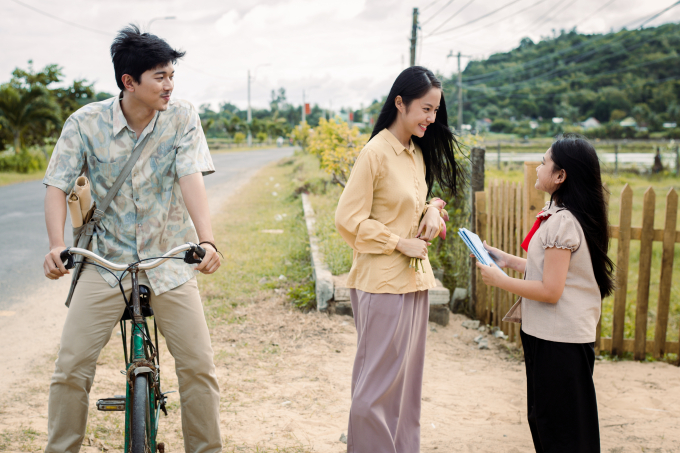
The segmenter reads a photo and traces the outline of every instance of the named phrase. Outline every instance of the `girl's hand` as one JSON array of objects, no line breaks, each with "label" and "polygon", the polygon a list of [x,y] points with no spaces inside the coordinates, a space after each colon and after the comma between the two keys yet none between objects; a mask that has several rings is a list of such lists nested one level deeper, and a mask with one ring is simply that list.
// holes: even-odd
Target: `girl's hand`
[{"label": "girl's hand", "polygon": [[484,240],[483,244],[485,248],[489,253],[499,267],[504,268],[510,267],[509,266],[508,254],[504,252],[499,249],[489,246]]},{"label": "girl's hand", "polygon": [[484,265],[476,261],[476,266],[480,269],[483,281],[486,285],[496,287],[500,286],[503,279],[507,277],[500,269],[492,265]]},{"label": "girl's hand", "polygon": [[409,257],[414,258],[427,259],[427,247],[432,244],[428,242],[418,238],[406,239],[400,238],[396,247],[396,250],[405,255]]},{"label": "girl's hand", "polygon": [[440,224],[440,215],[438,209],[434,208],[429,208],[425,214],[420,224],[417,232],[416,237],[426,241],[429,241],[435,238],[439,230]]}]

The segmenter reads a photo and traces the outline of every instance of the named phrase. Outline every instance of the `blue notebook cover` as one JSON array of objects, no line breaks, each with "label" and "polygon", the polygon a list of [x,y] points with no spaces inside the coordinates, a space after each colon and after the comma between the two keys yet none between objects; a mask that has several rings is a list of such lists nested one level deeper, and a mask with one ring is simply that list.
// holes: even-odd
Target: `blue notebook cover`
[{"label": "blue notebook cover", "polygon": [[470,250],[475,256],[479,262],[485,265],[493,265],[500,269],[505,273],[496,263],[488,252],[484,247],[483,244],[478,235],[464,228],[459,228],[458,234]]}]

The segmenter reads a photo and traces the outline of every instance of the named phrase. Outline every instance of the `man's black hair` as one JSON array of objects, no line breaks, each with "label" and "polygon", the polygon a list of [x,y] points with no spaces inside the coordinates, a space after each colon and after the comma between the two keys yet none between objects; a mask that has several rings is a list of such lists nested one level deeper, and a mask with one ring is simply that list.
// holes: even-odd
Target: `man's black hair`
[{"label": "man's black hair", "polygon": [[132,24],[120,30],[110,48],[117,84],[120,89],[124,91],[124,85],[121,78],[125,74],[130,75],[136,83],[140,83],[142,74],[148,70],[164,66],[171,62],[175,64],[177,60],[183,57],[186,53],[171,48],[167,42],[155,35],[148,33],[141,33],[136,25]]}]

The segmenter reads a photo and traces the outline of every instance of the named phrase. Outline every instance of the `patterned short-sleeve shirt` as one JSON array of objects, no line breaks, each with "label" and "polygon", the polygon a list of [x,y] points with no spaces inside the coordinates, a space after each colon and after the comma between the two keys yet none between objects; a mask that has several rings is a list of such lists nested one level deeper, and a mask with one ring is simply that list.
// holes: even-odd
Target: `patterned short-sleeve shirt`
[{"label": "patterned short-sleeve shirt", "polygon": [[[120,105],[120,96],[105,101],[88,104],[69,117],[64,126],[51,158],[43,183],[70,192],[85,163],[91,183],[93,201],[100,205],[136,146],[144,146],[143,150],[131,173],[109,206],[92,240],[92,251],[110,261],[123,264],[161,255],[172,248],[187,242],[197,242],[197,234],[184,203],[178,178],[199,172],[205,175],[215,172],[213,164],[197,111],[189,102],[178,100],[171,100],[167,111],[158,112],[139,137],[128,125]],[[146,272],[154,293],[160,294],[183,284],[195,276],[191,266],[179,260],[170,260],[157,268]],[[107,270],[99,269],[100,274],[113,287],[118,283]]]}]

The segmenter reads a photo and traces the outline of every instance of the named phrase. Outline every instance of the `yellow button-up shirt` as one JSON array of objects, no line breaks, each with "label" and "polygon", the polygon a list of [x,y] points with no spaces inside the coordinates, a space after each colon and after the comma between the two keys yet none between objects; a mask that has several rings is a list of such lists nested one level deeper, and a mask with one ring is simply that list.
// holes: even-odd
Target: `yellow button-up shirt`
[{"label": "yellow button-up shirt", "polygon": [[335,216],[336,227],[343,238],[354,249],[352,266],[346,286],[366,292],[400,294],[430,289],[436,285],[429,260],[423,260],[424,273],[409,267],[410,258],[394,249],[400,238],[408,239],[416,236],[420,220],[424,210],[428,191],[425,176],[426,171],[421,150],[411,141],[407,150],[389,130],[384,129],[368,142],[357,158],[348,181],[339,201]]}]

